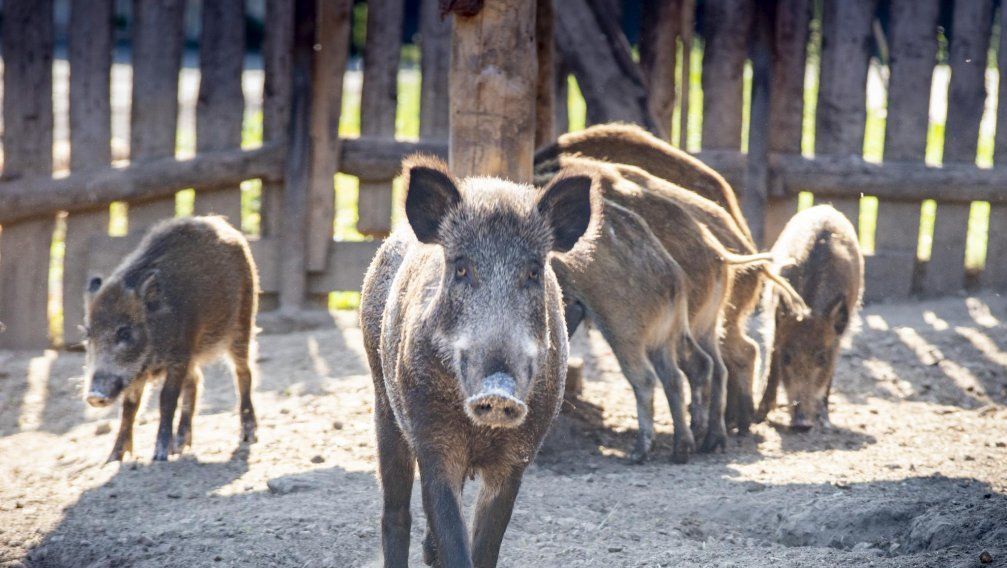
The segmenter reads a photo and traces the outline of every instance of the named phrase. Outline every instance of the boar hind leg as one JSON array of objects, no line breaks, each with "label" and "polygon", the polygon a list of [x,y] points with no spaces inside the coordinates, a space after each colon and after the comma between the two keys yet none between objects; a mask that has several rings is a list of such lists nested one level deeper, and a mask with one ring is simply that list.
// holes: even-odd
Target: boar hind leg
[{"label": "boar hind leg", "polygon": [[385,567],[407,567],[411,524],[410,504],[415,468],[415,461],[411,451],[393,416],[383,390],[376,392],[375,416],[379,464],[378,468],[384,504],[381,519],[381,533],[384,562]]},{"label": "boar hind leg", "polygon": [[728,393],[727,397],[731,402],[726,411],[725,420],[738,428],[738,433],[747,433],[755,415],[753,395],[752,391],[756,370],[759,365],[759,348],[757,343],[739,329],[728,329],[727,334],[721,344],[724,355],[724,361],[727,367]]},{"label": "boar hind leg", "polygon": [[[673,462],[678,463],[687,463],[690,455],[695,451],[695,441],[686,417],[686,409],[684,385],[684,376],[678,365],[673,352],[665,347],[651,354],[650,359],[661,382],[668,400],[674,428],[674,439]],[[697,390],[703,390],[701,384]]]},{"label": "boar hind leg", "polygon": [[120,424],[119,430],[111,453],[107,462],[122,461],[126,452],[133,454],[133,428],[137,411],[141,401],[145,383],[141,381],[138,386],[127,389],[123,396]]},{"label": "boar hind leg", "polygon": [[192,439],[192,423],[195,412],[199,389],[202,381],[202,373],[198,367],[194,367],[186,378],[181,393],[182,401],[179,421],[177,429],[174,453],[181,453],[186,447],[191,447]]},{"label": "boar hind leg", "polygon": [[251,353],[250,329],[245,331],[236,339],[232,343],[230,354],[234,369],[236,385],[239,401],[239,408],[241,424],[241,443],[253,443],[257,441],[256,433],[257,422],[251,398],[251,394],[253,383]]},{"label": "boar hind leg", "polygon": [[[461,511],[459,497],[464,477],[464,471],[456,471],[464,468],[452,468],[448,466],[448,461],[441,456],[419,453],[418,459],[422,489],[423,506],[428,520],[428,532],[424,544],[424,561],[430,565],[446,567],[472,567],[467,533]],[[390,565],[387,560],[386,554],[386,566]]]},{"label": "boar hind leg", "polygon": [[523,472],[519,470],[510,472],[501,480],[485,477],[478,499],[474,518],[472,543],[473,566],[480,568],[492,568],[496,566],[502,540],[512,514],[514,504],[519,491]]},{"label": "boar hind leg", "polygon": [[657,381],[657,376],[655,370],[642,354],[638,356],[620,353],[621,349],[614,349],[624,375],[630,383],[633,389],[636,401],[638,424],[639,429],[633,450],[630,456],[630,461],[634,463],[643,463],[648,456],[653,444],[654,434],[654,393]]},{"label": "boar hind leg", "polygon": [[706,433],[709,423],[709,413],[710,387],[714,362],[710,355],[703,350],[696,342],[691,333],[686,332],[683,336],[678,354],[690,386],[691,398],[689,410],[691,423],[691,429],[694,440],[702,440]]},{"label": "boar hind leg", "polygon": [[174,446],[174,435],[173,428],[175,414],[183,385],[190,372],[190,361],[184,363],[172,365],[168,367],[164,384],[160,394],[160,422],[155,445],[154,461],[166,461]]},{"label": "boar hind leg", "polygon": [[729,379],[729,372],[721,353],[719,341],[715,336],[711,336],[701,343],[701,347],[709,353],[713,360],[713,365],[709,403],[709,418],[707,432],[700,448],[702,452],[711,452],[720,449],[725,449],[727,434],[725,422],[725,412],[727,388],[727,383]]}]

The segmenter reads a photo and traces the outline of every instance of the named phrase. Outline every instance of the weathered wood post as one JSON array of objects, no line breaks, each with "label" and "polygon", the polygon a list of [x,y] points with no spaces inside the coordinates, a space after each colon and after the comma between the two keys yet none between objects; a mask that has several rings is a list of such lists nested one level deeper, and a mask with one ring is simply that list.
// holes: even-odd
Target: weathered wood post
[{"label": "weathered wood post", "polygon": [[[111,161],[111,125],[110,82],[113,51],[113,0],[74,0],[70,6],[69,40],[68,55],[71,70],[69,111],[71,151],[71,169],[74,173],[107,167]],[[108,206],[104,206],[68,215],[65,239],[62,301],[63,313],[63,343],[67,346],[76,346],[83,338],[79,328],[85,318],[82,294],[89,276],[87,269],[90,246],[94,237],[108,234],[109,217]]]},{"label": "weathered wood post", "polygon": [[449,159],[452,170],[457,176],[490,175],[526,183],[531,181],[533,164],[537,73],[535,34],[536,3],[520,0],[499,0],[488,2],[474,12],[455,8],[450,75],[450,120]]},{"label": "weathered wood post", "polygon": [[[237,148],[241,146],[244,99],[242,88],[242,74],[245,51],[245,19],[244,0],[218,0],[203,4],[200,43],[200,68],[201,74],[197,104],[196,139],[197,151],[202,152]],[[239,185],[201,193],[195,197],[194,209],[197,214],[213,213],[225,216],[230,223],[241,230],[241,195]]]},{"label": "weathered wood post", "polygon": [[420,33],[421,65],[420,138],[426,140],[446,140],[449,132],[449,105],[448,82],[451,42],[451,19],[440,15],[438,0],[421,0],[419,29]]},{"label": "weathered wood post", "polygon": [[[3,177],[14,178],[21,176],[50,176],[52,171],[53,117],[52,90],[53,32],[53,0],[9,0],[3,4],[2,51],[4,56],[3,137],[4,162]],[[4,226],[0,236],[0,322],[6,325],[6,333],[0,333],[0,348],[43,348],[49,344],[47,303],[50,248],[54,226],[54,215],[47,215]]]},{"label": "weathered wood post", "polygon": [[769,178],[769,140],[772,80],[773,36],[776,3],[771,0],[755,0],[756,11],[753,22],[752,61],[753,70],[748,153],[744,190],[741,196],[741,204],[744,215],[748,221],[756,246],[761,247],[771,244],[765,241],[765,226]]},{"label": "weathered wood post", "polygon": [[[404,18],[404,0],[368,0],[368,9],[366,44],[363,56],[363,81],[361,93],[360,124],[362,136],[387,138],[392,139],[395,135],[397,100],[397,82],[400,59],[402,27]],[[357,230],[365,235],[384,236],[390,231],[392,206],[392,188],[390,179],[374,179],[360,178],[359,189]]]},{"label": "weathered wood post", "polygon": [[535,140],[535,147],[538,148],[550,143],[557,137],[555,125],[556,87],[555,73],[557,69],[556,60],[554,32],[554,0],[536,0],[536,43],[538,70],[536,97]]}]

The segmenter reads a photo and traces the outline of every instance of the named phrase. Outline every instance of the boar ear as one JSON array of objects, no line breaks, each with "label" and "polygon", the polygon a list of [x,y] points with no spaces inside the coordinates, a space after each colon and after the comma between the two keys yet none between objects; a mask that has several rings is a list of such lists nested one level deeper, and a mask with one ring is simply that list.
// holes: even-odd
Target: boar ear
[{"label": "boar ear", "polygon": [[148,313],[159,311],[162,305],[162,293],[159,281],[159,270],[154,270],[150,271],[145,277],[138,289],[138,296],[144,303],[145,308]]},{"label": "boar ear", "polygon": [[837,334],[844,333],[849,323],[849,311],[844,298],[838,297],[830,304],[828,312],[830,320]]},{"label": "boar ear", "polygon": [[589,175],[581,173],[562,173],[541,190],[537,205],[538,210],[547,220],[553,234],[554,241],[553,250],[560,252],[566,252],[573,248],[582,235],[587,231],[593,215],[597,214],[592,207],[594,179]]},{"label": "boar ear", "polygon": [[93,295],[98,292],[104,282],[100,276],[94,276],[89,280],[85,291],[86,295]]},{"label": "boar ear", "polygon": [[440,241],[438,233],[440,225],[445,216],[461,201],[461,195],[453,178],[444,163],[434,158],[418,157],[410,157],[404,162],[404,170],[407,191],[405,208],[408,221],[418,240],[424,243],[436,243]]}]

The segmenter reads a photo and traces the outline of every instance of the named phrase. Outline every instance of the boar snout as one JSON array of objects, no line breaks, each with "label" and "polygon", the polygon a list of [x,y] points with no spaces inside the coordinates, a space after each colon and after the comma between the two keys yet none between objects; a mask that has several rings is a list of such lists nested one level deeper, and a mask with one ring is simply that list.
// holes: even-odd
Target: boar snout
[{"label": "boar snout", "polygon": [[91,378],[90,387],[86,396],[86,402],[93,407],[104,407],[110,405],[118,397],[125,385],[125,379],[117,375],[109,373],[96,372]]},{"label": "boar snout", "polygon": [[802,407],[798,404],[796,404],[793,409],[790,429],[796,432],[807,432],[811,430],[813,426],[813,422],[812,421]]},{"label": "boar snout", "polygon": [[466,413],[475,424],[480,425],[503,428],[511,428],[516,427],[523,423],[528,411],[527,405],[514,396],[516,383],[513,377],[504,373],[496,373],[484,379],[480,392],[468,398],[465,402]]}]

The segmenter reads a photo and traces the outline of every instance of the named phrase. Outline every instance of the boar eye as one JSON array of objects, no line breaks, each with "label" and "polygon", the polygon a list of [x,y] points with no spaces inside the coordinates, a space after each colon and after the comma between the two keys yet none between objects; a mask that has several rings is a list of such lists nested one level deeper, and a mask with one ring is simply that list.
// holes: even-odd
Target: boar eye
[{"label": "boar eye", "polygon": [[465,258],[457,258],[454,263],[454,273],[456,281],[471,281],[472,271],[470,264]]},{"label": "boar eye", "polygon": [[131,330],[129,326],[120,326],[116,331],[116,342],[120,344],[124,344],[132,342],[132,334]]},{"label": "boar eye", "polygon": [[789,351],[784,351],[782,355],[782,362],[784,366],[788,366],[792,363],[792,359],[791,355]]},{"label": "boar eye", "polygon": [[539,282],[540,276],[540,270],[537,266],[533,266],[528,269],[526,273],[526,285],[530,285]]},{"label": "boar eye", "polygon": [[821,366],[825,366],[828,361],[828,357],[826,351],[820,351],[816,353],[816,361],[817,365]]}]

